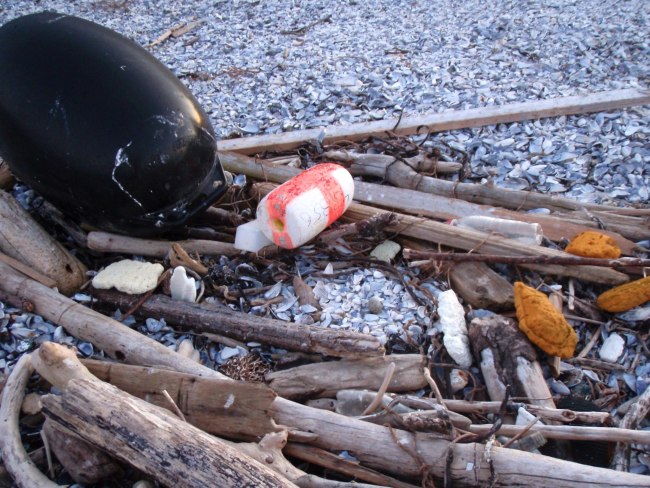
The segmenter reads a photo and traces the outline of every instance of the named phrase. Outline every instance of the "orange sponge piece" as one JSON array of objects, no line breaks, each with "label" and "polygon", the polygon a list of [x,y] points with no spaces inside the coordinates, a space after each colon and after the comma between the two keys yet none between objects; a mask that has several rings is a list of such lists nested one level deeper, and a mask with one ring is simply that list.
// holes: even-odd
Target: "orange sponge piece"
[{"label": "orange sponge piece", "polygon": [[514,298],[519,327],[533,343],[549,355],[558,356],[562,358],[568,358],[573,356],[577,342],[577,336],[575,331],[567,322],[563,315],[552,304],[546,295],[520,282],[516,282],[514,286]]},{"label": "orange sponge piece", "polygon": [[596,302],[599,308],[608,312],[617,313],[626,311],[643,304],[650,299],[650,276],[627,283],[613,288],[603,293],[597,298]]},{"label": "orange sponge piece", "polygon": [[573,238],[566,248],[566,252],[577,256],[610,259],[615,259],[619,258],[621,254],[621,250],[612,237],[595,231],[584,231]]}]

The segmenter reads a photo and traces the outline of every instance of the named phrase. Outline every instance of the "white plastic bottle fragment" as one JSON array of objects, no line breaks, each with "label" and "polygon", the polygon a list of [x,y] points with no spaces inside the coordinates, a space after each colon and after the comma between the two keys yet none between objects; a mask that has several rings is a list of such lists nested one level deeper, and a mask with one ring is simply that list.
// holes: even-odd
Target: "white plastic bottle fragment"
[{"label": "white plastic bottle fragment", "polygon": [[537,223],[531,223],[485,216],[467,216],[452,220],[450,223],[461,228],[466,228],[488,233],[494,233],[502,236],[525,244],[534,245],[540,245],[543,238],[542,227]]},{"label": "white plastic bottle fragment", "polygon": [[191,302],[195,302],[197,297],[195,282],[194,278],[188,277],[185,268],[182,266],[177,266],[173,272],[170,281],[170,287],[172,299]]},{"label": "white plastic bottle fragment", "polygon": [[278,187],[261,200],[257,209],[256,220],[238,227],[234,246],[239,249],[256,252],[263,247],[274,243],[280,247],[291,249],[298,247],[316,236],[342,215],[352,202],[354,191],[354,182],[349,172],[341,166],[333,163],[324,163],[307,170]]},{"label": "white plastic bottle fragment", "polygon": [[443,338],[443,344],[449,354],[456,363],[465,368],[471,367],[473,361],[469,345],[468,331],[466,323],[464,310],[453,290],[442,291],[438,296],[438,304],[439,326],[444,335]]}]

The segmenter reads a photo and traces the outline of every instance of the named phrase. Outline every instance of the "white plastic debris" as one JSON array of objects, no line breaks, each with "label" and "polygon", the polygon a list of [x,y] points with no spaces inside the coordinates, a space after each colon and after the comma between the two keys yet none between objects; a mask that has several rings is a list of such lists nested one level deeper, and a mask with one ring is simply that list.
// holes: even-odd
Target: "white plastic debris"
[{"label": "white plastic debris", "polygon": [[174,269],[170,282],[170,287],[172,299],[191,302],[195,302],[197,294],[195,282],[194,278],[188,277],[185,269],[183,266],[179,266]]},{"label": "white plastic debris", "polygon": [[252,252],[257,252],[264,247],[265,247],[274,243],[263,233],[258,220],[254,220],[241,225],[237,228],[236,233],[234,247],[241,250]]},{"label": "white plastic debris", "polygon": [[471,367],[472,363],[472,357],[469,345],[468,333],[465,318],[464,310],[453,290],[442,291],[438,296],[438,304],[439,326],[444,335],[443,339],[443,343],[448,353],[456,363],[465,368]]},{"label": "white plastic debris", "polygon": [[599,351],[599,356],[603,361],[612,362],[616,362],[620,357],[623,354],[625,343],[624,339],[618,334],[614,332],[610,334],[608,338],[604,342]]},{"label": "white plastic debris", "polygon": [[342,166],[332,163],[324,163],[313,167],[279,186],[260,201],[257,208],[255,224],[246,224],[238,227],[234,247],[245,250],[259,250],[264,241],[257,231],[262,233],[269,242],[288,249],[296,248],[315,237],[344,213],[352,201],[354,193],[354,182],[350,173]]},{"label": "white plastic debris", "polygon": [[531,245],[540,245],[543,238],[542,230],[540,224],[524,222],[485,216],[467,216],[452,220],[450,223],[461,228],[466,228],[488,233],[494,233],[519,242]]},{"label": "white plastic debris", "polygon": [[394,259],[401,249],[400,245],[394,241],[386,240],[374,248],[370,254],[370,256],[382,261],[390,263],[392,259]]},{"label": "white plastic debris", "polygon": [[157,263],[150,263],[131,260],[123,260],[111,264],[101,271],[93,278],[92,283],[93,287],[97,289],[109,289],[113,287],[122,292],[129,294],[141,294],[151,290],[157,286],[158,280],[164,269],[162,265]]}]

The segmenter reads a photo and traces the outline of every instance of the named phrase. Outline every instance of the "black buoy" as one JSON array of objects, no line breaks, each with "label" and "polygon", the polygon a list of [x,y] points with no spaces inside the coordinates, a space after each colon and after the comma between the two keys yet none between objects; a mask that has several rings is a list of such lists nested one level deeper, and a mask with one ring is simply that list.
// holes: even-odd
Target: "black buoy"
[{"label": "black buoy", "polygon": [[154,235],[178,228],[217,199],[226,189],[224,174],[216,154],[216,140],[208,118],[188,89],[162,64],[139,45],[117,33],[94,23],[76,17],[47,12],[19,17],[0,27],[0,153],[17,177],[64,211],[101,229],[136,235]]}]

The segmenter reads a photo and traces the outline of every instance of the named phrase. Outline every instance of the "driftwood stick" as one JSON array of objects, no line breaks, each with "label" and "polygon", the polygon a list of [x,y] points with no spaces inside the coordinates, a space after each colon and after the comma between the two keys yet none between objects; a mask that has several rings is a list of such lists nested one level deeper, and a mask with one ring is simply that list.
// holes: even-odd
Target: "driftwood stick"
[{"label": "driftwood stick", "polygon": [[33,220],[29,213],[9,194],[0,190],[0,250],[9,256],[25,264],[55,281],[60,291],[67,295],[74,293],[86,280],[86,268],[83,264]]},{"label": "driftwood stick", "polygon": [[8,265],[32,279],[40,283],[49,288],[53,288],[57,286],[56,281],[15,259],[1,252],[0,253],[0,261]]},{"label": "driftwood stick", "polygon": [[389,176],[395,164],[400,164],[404,176],[408,178],[415,179],[419,178],[419,172],[430,174],[443,174],[456,173],[464,167],[461,163],[442,161],[437,160],[426,157],[425,153],[420,153],[414,157],[399,159],[391,155],[377,154],[368,154],[351,152],[344,150],[337,150],[335,151],[326,151],[323,155],[324,158],[347,163],[351,163],[349,169],[351,174],[361,176],[369,176],[381,178],[385,178],[390,182],[394,183]]},{"label": "driftwood stick", "polygon": [[75,379],[70,381],[61,398],[50,395],[43,398],[45,415],[94,444],[99,446],[115,457],[141,470],[167,486],[203,487],[208,486],[239,487],[291,487],[296,486],[259,462],[254,460],[227,444],[188,423],[183,422],[167,411],[124,393],[116,387],[96,380]]},{"label": "driftwood stick", "polygon": [[[446,220],[475,215],[489,216],[540,224],[546,237],[557,242],[564,238],[570,239],[583,231],[598,228],[598,223],[584,214],[565,218],[563,214],[557,216],[522,213],[505,208],[526,209],[525,202],[531,202],[530,208],[542,207],[555,208],[559,197],[551,197],[547,195],[526,192],[527,198],[521,197],[512,202],[511,196],[495,186],[475,185],[486,188],[481,191],[490,195],[490,205],[482,205],[462,200],[463,195],[441,196],[407,189],[356,181],[354,197],[356,201],[410,214],[429,217],[440,220]],[[618,214],[609,214],[625,210],[612,207],[599,206],[608,210],[596,214],[611,230],[599,230],[613,238],[625,254],[630,254],[638,247],[628,239],[641,240],[650,237],[650,228],[646,220],[639,218],[623,218]],[[233,172],[244,173],[257,179],[278,183],[282,183],[299,174],[302,170],[295,168],[266,165],[250,157],[234,153],[220,153],[220,160],[226,169]],[[576,202],[571,200],[570,205],[575,206]]]},{"label": "driftwood stick", "polygon": [[[583,412],[566,409],[561,409],[551,408],[528,404],[509,403],[509,409],[515,409],[521,406],[542,420],[546,420],[560,422],[572,422],[576,421],[580,422],[593,424],[598,423],[607,423],[611,421],[611,415],[606,412]],[[490,413],[498,413],[502,402],[496,401],[469,401],[448,399],[444,401],[448,409],[460,413],[477,414],[484,415]]]},{"label": "driftwood stick", "polygon": [[25,354],[17,362],[3,390],[2,403],[0,407],[0,441],[2,457],[5,467],[14,480],[17,486],[24,488],[51,488],[60,486],[48,479],[33,463],[24,449],[20,436],[19,418],[21,405],[23,400],[25,387],[33,371],[30,355]]},{"label": "driftwood stick", "polygon": [[512,122],[564,115],[604,111],[650,103],[650,96],[647,91],[632,88],[543,100],[461,110],[452,110],[443,112],[351,124],[346,126],[330,126],[326,128],[311,129],[273,135],[267,135],[219,141],[220,150],[251,154],[267,151],[282,151],[295,148],[307,142],[322,139],[320,143],[324,145],[343,140],[351,141],[363,139],[372,135],[379,135],[387,133],[398,135],[410,135],[425,131],[436,132],[487,125]]},{"label": "driftwood stick", "polygon": [[[161,344],[114,320],[87,308],[40,284],[22,275],[5,264],[0,263],[0,273],[3,278],[0,282],[0,293],[30,301],[34,304],[34,311],[53,323],[64,327],[68,333],[82,340],[90,342],[113,358],[133,363],[164,367],[201,376],[224,378],[221,374],[180,355]],[[22,306],[19,302],[13,306]]]},{"label": "driftwood stick", "polygon": [[387,368],[391,363],[395,363],[395,369],[386,390],[394,392],[414,391],[427,385],[421,370],[426,366],[426,357],[419,355],[409,354],[352,360],[333,361],[301,366],[271,373],[266,376],[266,380],[269,385],[277,394],[286,398],[301,398],[309,396],[333,396],[337,391],[347,389],[369,389],[376,390],[382,384]]},{"label": "driftwood stick", "polygon": [[231,256],[241,253],[238,249],[234,248],[233,244],[216,241],[206,240],[194,240],[172,241],[154,240],[137,238],[104,232],[95,231],[88,234],[87,241],[89,249],[96,251],[105,252],[134,254],[151,257],[164,258],[170,251],[174,242],[181,245],[186,252],[191,253],[198,253],[201,255],[222,255]]},{"label": "driftwood stick", "polygon": [[[520,255],[567,256],[564,252],[538,246],[526,245],[515,241],[468,229],[463,229],[427,219],[414,217],[392,212],[395,217],[396,223],[389,226],[386,230],[408,236],[448,246],[477,252],[483,254]],[[573,266],[526,264],[525,267],[548,274],[572,277],[591,282],[614,285],[629,282],[629,277],[625,274],[611,269],[591,266]],[[379,214],[386,213],[386,211],[360,204],[352,203],[341,219],[345,222],[353,222],[366,219]],[[271,191],[275,187],[270,184],[258,184],[253,187],[263,195]]]},{"label": "driftwood stick", "polygon": [[347,460],[339,456],[328,451],[304,444],[289,442],[283,451],[291,456],[328,469],[342,473],[354,478],[378,485],[383,485],[393,488],[419,488],[414,485],[400,481],[396,479]]},{"label": "driftwood stick", "polygon": [[[650,444],[650,432],[638,430],[610,427],[577,426],[559,425],[543,425],[538,423],[529,429],[532,432],[539,432],[547,438],[570,440],[604,441],[624,443],[633,443]],[[527,428],[527,426],[517,425],[508,425],[504,424],[498,429],[497,434],[509,436],[514,436],[522,430]],[[479,425],[472,425],[469,429],[471,433],[483,434],[490,431],[492,424],[483,424]]]},{"label": "driftwood stick", "polygon": [[[619,424],[619,427],[623,429],[636,429],[639,424],[644,420],[650,411],[650,389],[646,388],[645,392],[638,396],[636,400],[629,409]],[[619,441],[617,445],[611,465],[616,471],[628,471],[630,460],[630,441]],[[650,441],[645,441],[647,445]]]},{"label": "driftwood stick", "polygon": [[467,253],[445,253],[430,251],[422,251],[410,249],[404,249],[403,254],[404,258],[410,260],[424,260],[410,263],[411,266],[419,266],[429,261],[479,262],[493,263],[518,264],[556,264],[565,265],[615,267],[650,267],[650,259],[636,258],[603,259],[599,258],[589,258],[578,256],[565,255],[561,256],[507,256]]},{"label": "driftwood stick", "polygon": [[[329,329],[313,326],[290,324],[282,321],[235,312],[225,307],[209,304],[198,304],[176,301],[164,295],[153,295],[139,307],[136,313],[143,314],[149,317],[164,318],[167,322],[176,326],[190,328],[195,332],[204,332],[221,334],[242,341],[257,341],[278,347],[299,351],[319,353],[337,357],[354,356],[375,356],[383,354],[383,349],[378,340],[372,336],[353,332]],[[108,290],[95,290],[95,296],[101,300],[126,309],[135,300],[132,296]]]}]

